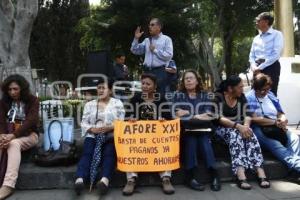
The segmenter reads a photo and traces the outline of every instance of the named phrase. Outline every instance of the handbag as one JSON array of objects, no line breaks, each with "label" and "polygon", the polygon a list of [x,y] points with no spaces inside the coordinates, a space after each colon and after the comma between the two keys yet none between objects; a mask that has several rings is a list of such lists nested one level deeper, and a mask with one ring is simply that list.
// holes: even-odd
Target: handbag
[{"label": "handbag", "polygon": [[[266,137],[277,140],[283,145],[285,146],[287,143],[288,138],[287,137],[286,131],[281,128],[280,128],[275,125],[270,125],[266,126],[260,126],[263,133]],[[262,113],[262,114],[265,118],[269,118],[269,117],[265,115],[263,108],[261,104],[263,103],[259,101],[257,97],[256,98],[260,106]]]},{"label": "handbag", "polygon": [[286,132],[282,129],[276,126],[277,125],[272,125],[270,126],[261,126],[261,129],[263,133],[266,137],[268,137],[272,139],[278,140],[280,142],[285,146],[287,143],[288,138],[287,137]]},{"label": "handbag", "polygon": [[[50,143],[48,129],[51,132],[60,132],[61,130],[61,128],[59,124],[57,124],[51,125],[51,128],[49,129],[49,126],[53,120],[57,120],[61,122],[63,130],[63,141],[67,141],[73,143],[74,139],[74,119],[70,117],[71,118],[58,118],[48,119],[44,121],[43,125],[44,133],[43,142],[43,146],[45,151],[49,150],[50,146]],[[60,138],[60,134],[51,134],[52,147],[56,150],[59,149],[60,143],[59,144]]]},{"label": "handbag", "polygon": [[[64,141],[63,136],[63,126],[61,121],[59,120],[52,120],[49,125],[48,128],[48,137],[50,144],[50,146],[48,150],[46,150],[42,147],[40,147],[34,157],[34,161],[37,165],[45,167],[54,166],[65,165],[69,165],[73,164],[78,161],[78,157],[77,148],[75,142],[72,142]],[[59,148],[56,151],[54,148],[51,135],[54,134],[58,134],[57,132],[53,133],[50,128],[55,124],[59,124],[60,130]]]}]

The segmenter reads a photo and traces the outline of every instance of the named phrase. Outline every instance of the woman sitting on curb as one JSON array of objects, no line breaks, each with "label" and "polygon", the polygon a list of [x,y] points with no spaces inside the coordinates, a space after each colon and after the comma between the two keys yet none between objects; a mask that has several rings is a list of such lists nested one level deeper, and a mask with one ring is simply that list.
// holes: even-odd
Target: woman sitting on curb
[{"label": "woman sitting on curb", "polygon": [[[255,113],[253,119],[253,126],[252,124],[253,131],[258,139],[261,146],[269,151],[289,168],[292,181],[300,184],[300,142],[299,137],[297,134],[287,130],[287,125],[288,121],[279,102],[279,99],[270,91],[272,82],[270,77],[261,73],[255,76],[253,84],[253,88],[247,95],[248,102],[250,106],[251,111]],[[269,136],[264,134],[262,127],[273,126],[278,127],[278,130],[283,130],[278,133],[272,132],[276,134]]]},{"label": "woman sitting on curb", "polygon": [[[152,120],[167,119],[171,119],[170,108],[167,104],[165,106],[161,105],[167,102],[161,95],[156,96],[157,81],[155,76],[151,74],[142,74],[141,78],[142,88],[142,94],[138,94],[133,97],[130,101],[131,106],[134,108],[132,112],[127,112],[127,117],[131,120]],[[162,183],[162,189],[165,194],[174,194],[175,190],[171,182],[171,171],[165,171],[159,173]],[[136,185],[138,174],[134,172],[126,172],[127,179],[127,183],[123,190],[123,195],[133,195]],[[162,110],[159,110],[160,106],[162,107]]]},{"label": "woman sitting on curb", "polygon": [[[204,91],[201,79],[195,70],[186,70],[183,75],[181,80],[179,92],[175,94],[173,101],[173,111],[176,111],[175,115],[180,118],[185,128],[189,128],[190,124],[189,124],[192,120],[196,123],[203,121],[205,126],[211,124],[212,119],[211,114],[212,114],[211,101],[208,97],[208,93]],[[185,177],[187,186],[194,190],[203,191],[205,188],[204,184],[199,180],[197,180],[198,166],[198,153],[200,148],[206,163],[207,168],[211,176],[211,190],[218,191],[221,189],[221,184],[216,166],[215,158],[210,139],[211,132],[212,131],[198,132],[185,132],[181,137],[183,146],[182,152],[184,167],[186,171]]]},{"label": "woman sitting on curb", "polygon": [[[37,128],[39,121],[39,100],[30,93],[30,87],[28,81],[20,75],[11,75],[5,79],[2,85],[2,92],[3,96],[0,102],[0,156],[3,160],[7,155],[7,164],[0,166],[2,168],[6,168],[6,172],[3,177],[0,177],[3,182],[0,191],[0,200],[5,199],[13,193],[18,176],[21,159],[21,152],[29,149],[37,145],[38,141],[38,133]],[[8,125],[8,121],[14,121],[15,126],[12,130]]]},{"label": "woman sitting on curb", "polygon": [[263,157],[259,143],[256,137],[253,133],[250,127],[251,119],[251,113],[247,113],[247,101],[245,96],[243,93],[243,84],[241,79],[237,76],[233,75],[226,80],[222,82],[216,95],[216,100],[215,102],[218,107],[218,111],[219,117],[217,121],[217,125],[216,134],[226,142],[229,147],[230,155],[231,155],[232,169],[233,173],[237,176],[237,183],[239,188],[246,190],[251,189],[251,185],[247,181],[245,170],[248,169],[255,170],[257,174],[259,186],[262,188],[269,188],[270,184],[265,174],[263,167]]},{"label": "woman sitting on curb", "polygon": [[101,158],[100,167],[101,169],[100,180],[97,184],[100,194],[105,195],[108,191],[109,182],[116,166],[116,155],[113,137],[113,124],[114,120],[123,120],[125,115],[123,104],[120,100],[111,97],[112,93],[113,81],[101,79],[97,86],[97,91],[98,99],[87,102],[84,108],[81,126],[82,128],[82,133],[86,136],[83,148],[83,154],[78,164],[76,175],[77,178],[75,182],[75,189],[78,195],[79,195],[84,188],[84,183],[90,183],[90,172],[91,164],[94,158],[94,153],[96,146],[96,138],[98,134],[102,134],[104,139],[103,143],[100,147]]}]

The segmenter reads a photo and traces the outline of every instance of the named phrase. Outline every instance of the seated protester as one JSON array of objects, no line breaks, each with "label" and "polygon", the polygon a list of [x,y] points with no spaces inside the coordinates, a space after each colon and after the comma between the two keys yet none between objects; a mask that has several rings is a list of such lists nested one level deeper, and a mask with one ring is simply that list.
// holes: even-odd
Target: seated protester
[{"label": "seated protester", "polygon": [[263,167],[263,157],[259,143],[256,137],[253,133],[250,127],[251,121],[251,114],[246,111],[247,101],[245,96],[243,93],[243,84],[241,78],[234,75],[221,83],[215,97],[215,101],[218,107],[219,116],[217,123],[216,134],[224,140],[229,147],[230,155],[231,155],[232,169],[233,173],[237,176],[237,183],[239,188],[247,190],[251,189],[251,185],[247,181],[245,170],[250,169],[256,171],[257,173],[259,185],[262,188],[269,188],[270,184],[265,174]]},{"label": "seated protester", "polygon": [[[185,129],[189,128],[193,129],[197,127],[197,122],[205,121],[205,123],[199,125],[202,127],[213,127],[210,125],[212,120],[211,113],[211,103],[206,92],[204,93],[201,79],[195,70],[186,70],[183,75],[180,85],[179,92],[175,93],[173,101],[173,106],[172,111],[175,112],[176,117],[179,117]],[[186,132],[182,134],[183,156],[184,167],[186,171],[186,182],[187,186],[194,190],[203,191],[205,188],[204,184],[200,181],[196,179],[198,162],[198,152],[200,148],[206,162],[206,166],[212,177],[211,184],[211,190],[218,191],[221,189],[221,183],[216,168],[215,158],[210,139],[211,130],[207,132]],[[193,127],[191,127],[193,121]]]},{"label": "seated protester", "polygon": [[[157,85],[157,81],[155,75],[151,74],[142,74],[141,78],[142,90],[142,94],[137,94],[130,100],[130,104],[133,108],[131,112],[129,110],[126,114],[126,118],[132,121],[139,120],[152,120],[167,119],[171,119],[170,110],[169,104],[166,101],[163,96],[156,92]],[[171,177],[171,171],[166,171],[159,173],[162,181],[162,189],[165,194],[174,194],[175,190],[170,181]],[[134,191],[136,184],[138,174],[134,172],[126,172],[127,178],[127,183],[123,190],[123,195],[132,195]],[[161,105],[163,109],[159,110],[159,109]],[[162,104],[166,104],[163,107]]]},{"label": "seated protester", "polygon": [[[39,111],[39,102],[37,98],[30,93],[30,87],[28,81],[20,75],[12,75],[7,77],[2,84],[2,98],[0,101],[0,157],[1,161],[0,172],[1,170],[0,178],[1,182],[0,195],[0,199],[5,199],[13,193],[18,176],[21,159],[21,152],[29,149],[37,145],[38,141],[38,132],[37,128],[39,121],[38,113]],[[16,122],[14,130],[7,124],[12,121]]]},{"label": "seated protester", "polygon": [[[113,82],[110,80],[105,80],[103,79],[98,82],[97,89],[97,99],[87,102],[84,108],[81,125],[82,129],[82,133],[85,137],[82,156],[78,164],[77,168],[75,186],[75,192],[79,195],[84,188],[84,184],[93,182],[90,178],[92,172],[91,167],[92,163],[98,159],[101,160],[100,165],[101,172],[100,176],[100,180],[97,184],[100,194],[106,194],[108,190],[109,182],[116,166],[116,155],[113,137],[113,122],[116,120],[124,120],[125,112],[122,102],[118,99],[111,97],[112,93]],[[97,152],[95,154],[97,148],[101,148]]]},{"label": "seated protester", "polygon": [[[270,77],[261,73],[257,75],[254,79],[253,85],[253,89],[247,93],[247,99],[251,109],[255,113],[252,120],[253,124],[252,129],[259,141],[260,145],[264,148],[268,150],[277,158],[286,165],[291,170],[291,174],[294,181],[300,184],[300,145],[299,136],[291,131],[287,130],[287,125],[288,121],[282,109],[278,98],[270,91],[272,83]],[[264,135],[268,133],[263,132],[264,127],[271,127],[269,126],[278,127],[278,131],[274,130],[272,135]]]}]

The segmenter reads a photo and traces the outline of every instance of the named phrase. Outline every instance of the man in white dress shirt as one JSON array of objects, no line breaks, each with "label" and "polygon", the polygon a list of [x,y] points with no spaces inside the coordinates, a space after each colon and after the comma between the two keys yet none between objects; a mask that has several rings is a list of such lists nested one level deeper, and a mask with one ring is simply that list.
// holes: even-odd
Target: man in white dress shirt
[{"label": "man in white dress shirt", "polygon": [[249,61],[251,65],[251,69],[255,75],[260,72],[270,76],[273,83],[271,91],[277,96],[277,92],[281,67],[279,61],[278,61],[283,48],[283,36],[281,32],[272,28],[274,20],[273,16],[267,12],[263,12],[256,17],[256,26],[260,33],[253,39],[253,41],[249,57]]},{"label": "man in white dress shirt", "polygon": [[165,35],[161,32],[162,28],[162,22],[157,18],[152,18],[149,24],[149,32],[150,36],[144,39],[143,42],[139,43],[139,39],[144,33],[139,25],[135,31],[134,39],[131,46],[131,52],[136,55],[141,55],[145,54],[143,66],[143,73],[151,73],[155,75],[157,79],[158,89],[159,94],[165,94],[165,86],[168,82],[166,74],[167,71],[173,69],[168,68],[169,63],[173,56],[173,46],[171,38]]}]

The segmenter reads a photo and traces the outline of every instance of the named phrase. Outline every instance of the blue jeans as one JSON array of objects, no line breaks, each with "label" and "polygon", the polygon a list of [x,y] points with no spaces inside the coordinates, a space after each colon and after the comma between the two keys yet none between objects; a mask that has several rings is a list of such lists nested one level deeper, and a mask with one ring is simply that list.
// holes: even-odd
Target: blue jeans
[{"label": "blue jeans", "polygon": [[[79,178],[83,178],[83,179],[87,184],[90,180],[90,168],[93,157],[95,146],[96,141],[94,138],[86,137],[84,143],[83,149],[83,153],[77,167],[76,177]],[[102,159],[100,165],[101,170],[100,173],[100,178],[105,177],[109,179],[110,180],[113,173],[115,169],[116,163],[116,156],[114,144],[113,142],[106,142],[103,147],[103,152]]]},{"label": "blue jeans", "polygon": [[198,166],[198,152],[202,152],[204,159],[205,159],[207,168],[215,168],[215,159],[214,152],[212,148],[211,141],[208,134],[204,133],[193,133],[195,134],[186,133],[183,137],[183,143],[184,147],[183,149],[184,155],[184,159],[183,157],[185,169],[189,170],[194,168]]},{"label": "blue jeans", "polygon": [[292,169],[298,171],[296,172],[300,172],[300,143],[299,136],[296,134],[289,131],[287,131],[288,142],[287,143],[286,147],[282,145],[279,141],[266,137],[261,130],[261,128],[257,126],[252,126],[253,130],[260,143],[261,147],[266,149],[270,151],[274,156],[282,162],[286,164],[289,169]]}]

